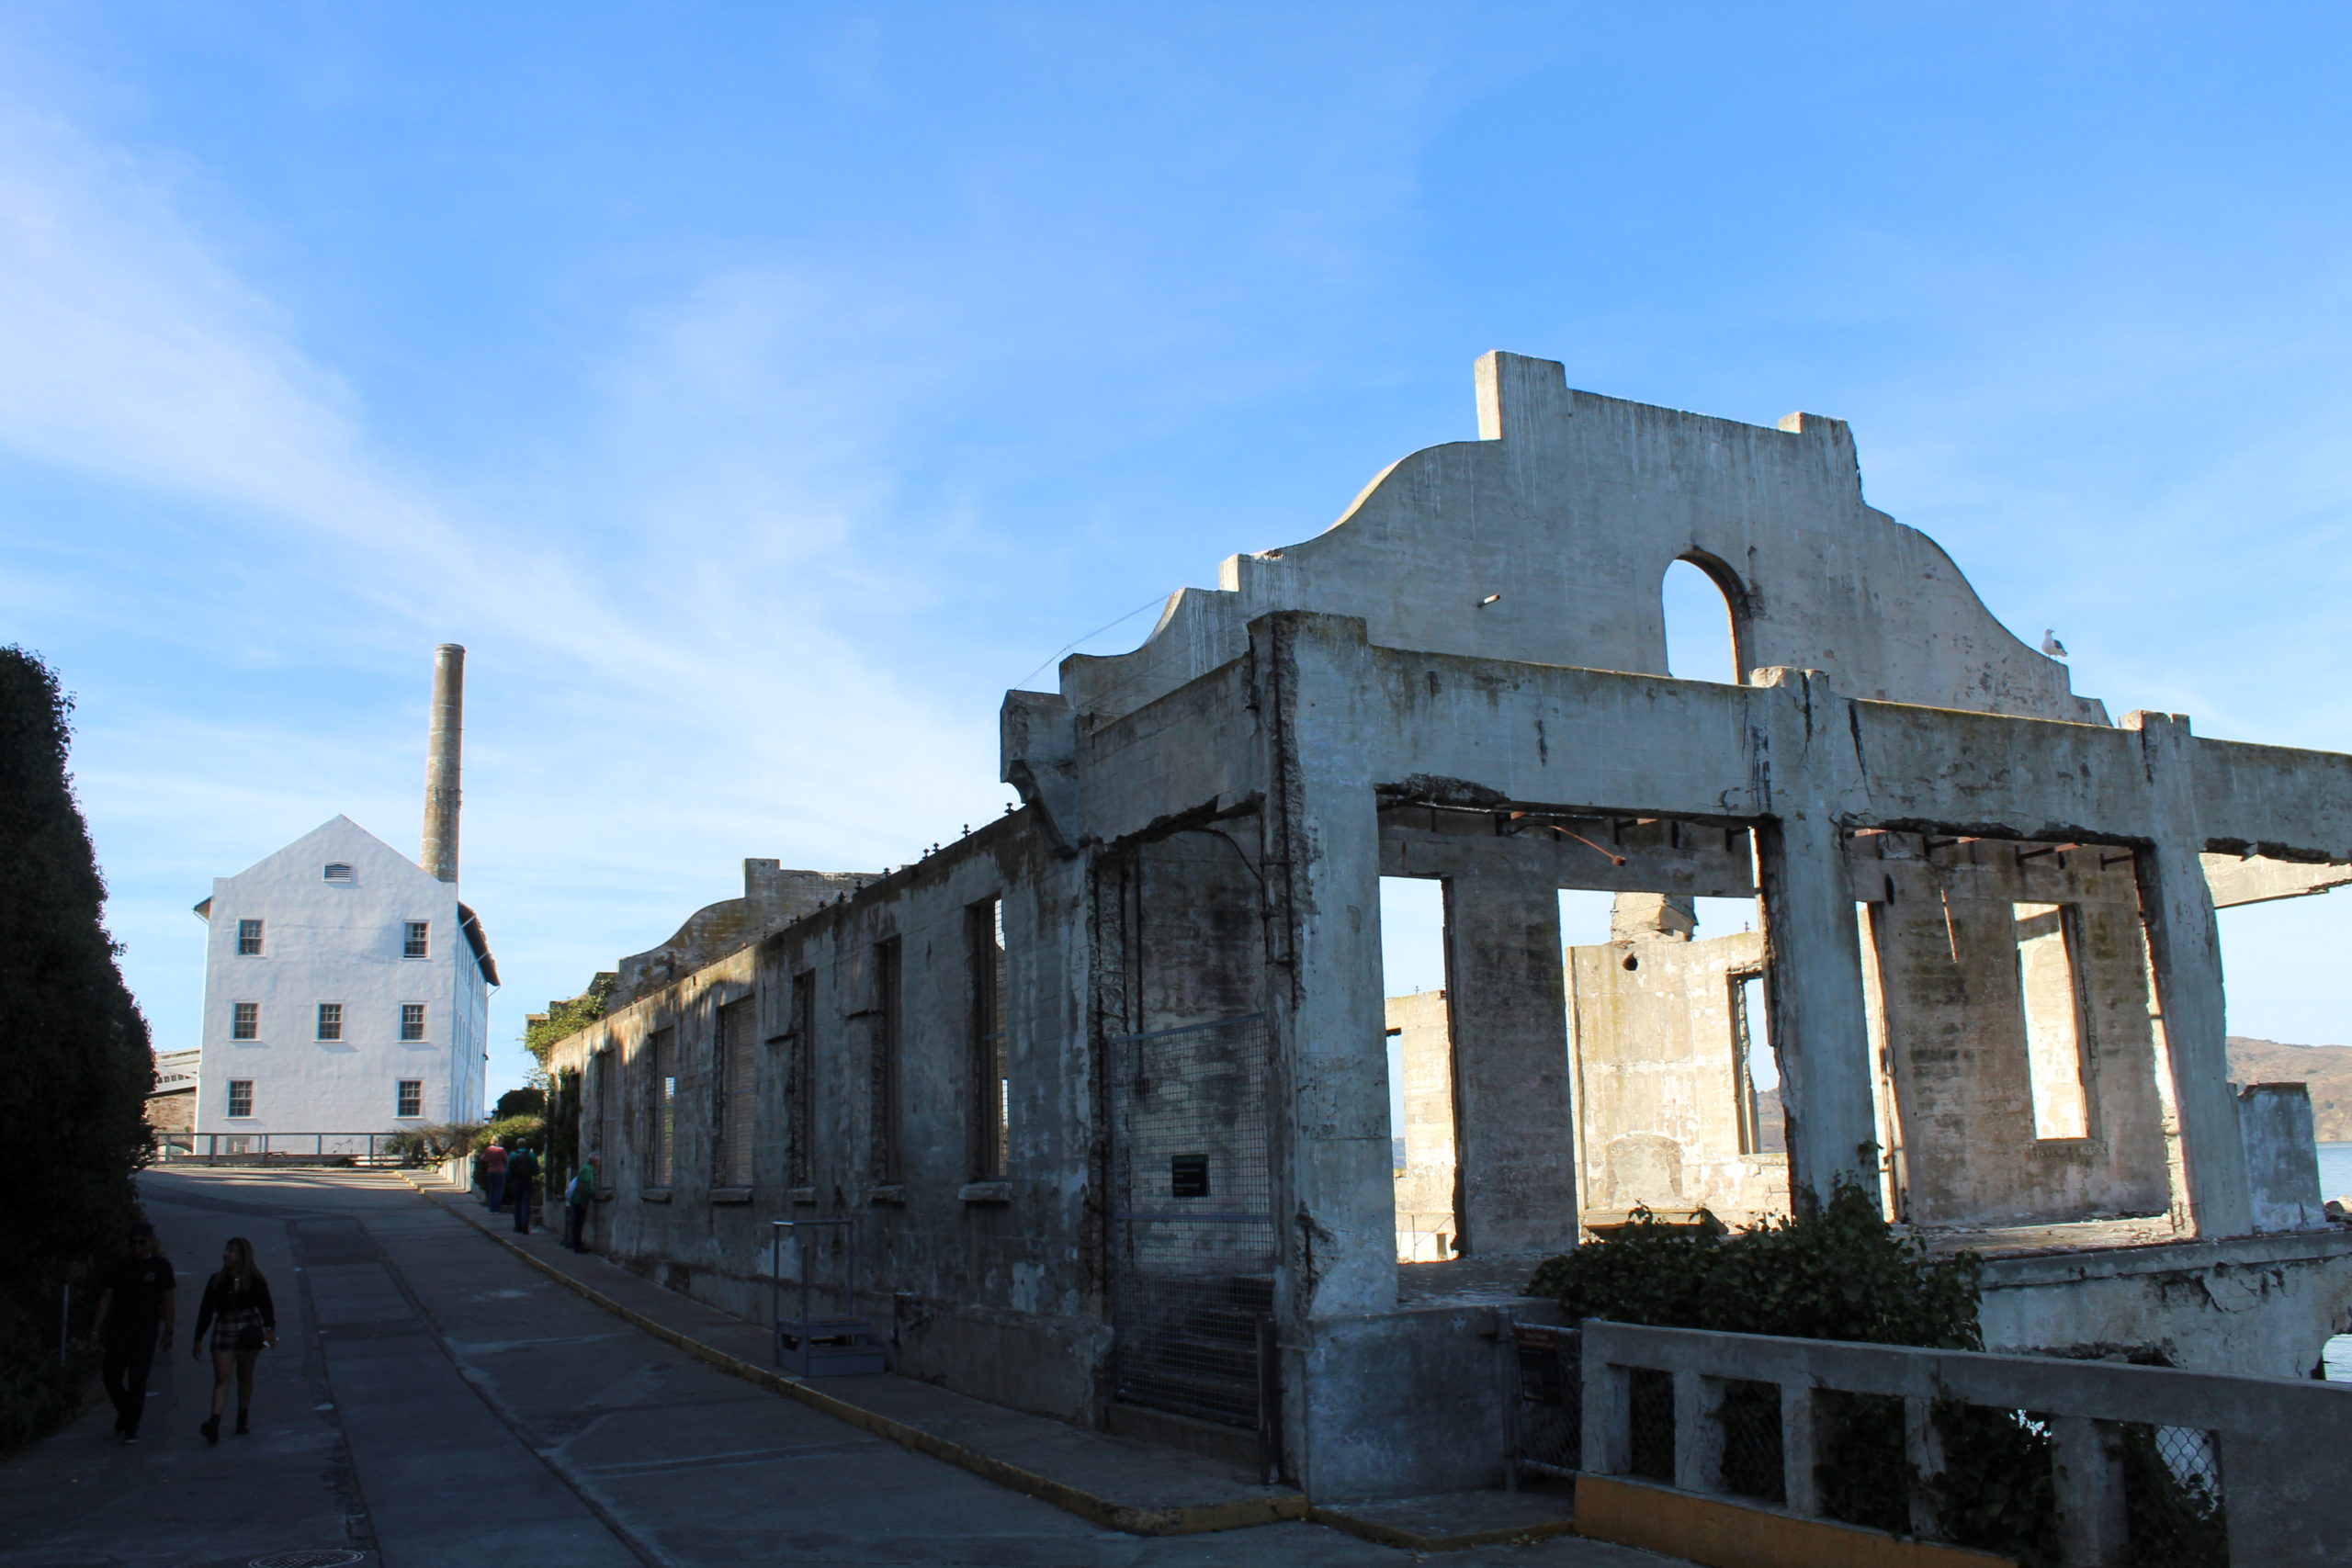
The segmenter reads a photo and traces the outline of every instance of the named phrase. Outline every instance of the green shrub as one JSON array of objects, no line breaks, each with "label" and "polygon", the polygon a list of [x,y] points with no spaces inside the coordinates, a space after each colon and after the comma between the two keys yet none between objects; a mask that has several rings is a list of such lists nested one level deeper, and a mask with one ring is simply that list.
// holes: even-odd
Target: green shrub
[{"label": "green shrub", "polygon": [[1679,1227],[1664,1224],[1642,1209],[1622,1232],[1543,1262],[1527,1287],[1527,1294],[1559,1299],[1571,1320],[1592,1316],[1642,1325],[1949,1348],[1981,1348],[1978,1323],[1981,1264],[1972,1254],[1934,1259],[1918,1238],[1901,1235],[1881,1219],[1874,1196],[1850,1180],[1841,1180],[1818,1215],[1726,1232],[1720,1226]]},{"label": "green shrub", "polygon": [[546,1153],[547,1121],[542,1115],[517,1115],[502,1118],[490,1122],[482,1129],[481,1145],[496,1141],[511,1152],[519,1142],[526,1143],[537,1153]]},{"label": "green shrub", "polygon": [[482,1140],[483,1123],[475,1122],[436,1124],[398,1132],[385,1138],[380,1146],[386,1151],[412,1163],[436,1164],[446,1159],[464,1156]]}]

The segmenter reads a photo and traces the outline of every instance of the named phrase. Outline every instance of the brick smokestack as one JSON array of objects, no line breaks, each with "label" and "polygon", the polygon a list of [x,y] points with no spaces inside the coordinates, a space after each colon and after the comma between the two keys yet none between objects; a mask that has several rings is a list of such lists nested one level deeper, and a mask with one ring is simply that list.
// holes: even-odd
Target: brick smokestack
[{"label": "brick smokestack", "polygon": [[464,648],[446,643],[435,649],[427,763],[427,782],[421,861],[424,869],[441,881],[454,883],[458,880]]}]

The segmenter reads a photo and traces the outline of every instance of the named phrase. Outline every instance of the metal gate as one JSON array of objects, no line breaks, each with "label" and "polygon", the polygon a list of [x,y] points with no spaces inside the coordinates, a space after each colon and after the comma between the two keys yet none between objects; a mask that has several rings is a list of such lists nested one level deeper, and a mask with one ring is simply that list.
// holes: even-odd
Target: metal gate
[{"label": "metal gate", "polygon": [[1261,1337],[1272,1312],[1275,1244],[1267,1146],[1267,1029],[1262,1014],[1107,1040],[1113,1162],[1114,1385],[1118,1399],[1224,1425],[1263,1429]]}]

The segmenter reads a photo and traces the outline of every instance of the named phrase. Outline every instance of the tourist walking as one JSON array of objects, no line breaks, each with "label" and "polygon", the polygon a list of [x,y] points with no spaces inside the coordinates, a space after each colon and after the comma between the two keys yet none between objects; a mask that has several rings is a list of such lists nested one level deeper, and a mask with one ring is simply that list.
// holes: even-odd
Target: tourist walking
[{"label": "tourist walking", "polygon": [[130,1232],[128,1255],[110,1265],[103,1274],[91,1337],[101,1348],[103,1385],[118,1414],[113,1431],[125,1443],[137,1443],[150,1372],[161,1333],[161,1349],[167,1353],[173,1347],[175,1320],[175,1278],[170,1263],[158,1253],[152,1227],[141,1221]]},{"label": "tourist walking", "polygon": [[254,1365],[262,1349],[277,1346],[274,1307],[266,1280],[254,1265],[252,1244],[242,1236],[230,1238],[224,1247],[221,1269],[209,1279],[199,1303],[194,1335],[194,1354],[199,1358],[206,1352],[208,1326],[214,1372],[209,1417],[198,1428],[209,1443],[218,1443],[220,1421],[232,1371],[238,1391],[235,1435],[248,1434]]},{"label": "tourist walking", "polygon": [[600,1170],[601,1156],[592,1151],[572,1178],[565,1191],[566,1221],[563,1246],[571,1251],[584,1252],[584,1227],[594,1203]]},{"label": "tourist walking", "polygon": [[484,1189],[487,1206],[495,1213],[503,1209],[509,1158],[507,1152],[499,1142],[493,1140],[483,1152],[479,1162],[479,1169]]},{"label": "tourist walking", "polygon": [[514,1213],[514,1228],[517,1233],[527,1235],[531,1228],[531,1211],[538,1163],[527,1144],[518,1144],[506,1161],[506,1190]]}]

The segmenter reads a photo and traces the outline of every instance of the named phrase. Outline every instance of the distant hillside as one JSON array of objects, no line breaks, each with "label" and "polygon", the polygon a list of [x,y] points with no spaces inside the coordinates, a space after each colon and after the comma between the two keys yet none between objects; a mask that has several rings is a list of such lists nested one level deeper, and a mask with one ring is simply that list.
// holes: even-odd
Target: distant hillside
[{"label": "distant hillside", "polygon": [[2229,1077],[2237,1083],[2307,1082],[2314,1112],[2315,1136],[2321,1142],[2352,1142],[2352,1045],[2305,1046],[2231,1035],[2227,1041]]}]

